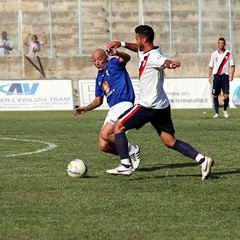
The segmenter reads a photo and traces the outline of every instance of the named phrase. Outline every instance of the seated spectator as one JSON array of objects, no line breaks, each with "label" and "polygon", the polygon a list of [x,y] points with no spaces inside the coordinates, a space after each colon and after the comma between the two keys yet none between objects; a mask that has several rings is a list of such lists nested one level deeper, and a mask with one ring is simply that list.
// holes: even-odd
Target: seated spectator
[{"label": "seated spectator", "polygon": [[30,41],[29,39],[31,35],[30,32],[27,37],[24,41],[24,44],[28,46],[29,47],[29,51],[27,55],[31,57],[35,56],[39,56],[40,48],[40,46],[47,44],[47,40],[45,32],[43,32],[42,35],[42,41],[38,41],[38,39],[37,35],[32,35],[32,37]]},{"label": "seated spectator", "polygon": [[8,56],[10,55],[10,51],[12,51],[13,47],[13,45],[10,39],[7,38],[7,33],[8,32],[4,31],[2,33],[2,38],[0,40],[0,56]]}]

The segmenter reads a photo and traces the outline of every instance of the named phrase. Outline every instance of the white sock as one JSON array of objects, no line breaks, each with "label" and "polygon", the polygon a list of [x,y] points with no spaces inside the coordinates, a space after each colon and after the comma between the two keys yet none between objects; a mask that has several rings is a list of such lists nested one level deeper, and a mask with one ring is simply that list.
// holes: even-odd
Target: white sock
[{"label": "white sock", "polygon": [[130,161],[131,160],[127,158],[125,159],[121,159],[121,164],[124,165],[131,165]]},{"label": "white sock", "polygon": [[198,162],[205,157],[203,155],[199,153],[196,157],[195,160]]}]

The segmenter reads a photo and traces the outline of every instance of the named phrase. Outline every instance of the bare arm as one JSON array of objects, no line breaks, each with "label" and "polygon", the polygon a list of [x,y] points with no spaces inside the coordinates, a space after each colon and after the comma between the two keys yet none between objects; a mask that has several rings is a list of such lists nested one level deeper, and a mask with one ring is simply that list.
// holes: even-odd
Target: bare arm
[{"label": "bare arm", "polygon": [[174,69],[180,67],[181,66],[181,62],[177,60],[172,60],[174,61],[167,59],[164,64],[163,66],[166,68],[170,69]]},{"label": "bare arm", "polygon": [[131,57],[130,55],[124,52],[119,51],[115,48],[111,48],[108,50],[106,50],[107,54],[111,56],[118,56],[120,60],[121,63],[125,63],[126,64],[129,60],[130,62]]},{"label": "bare arm", "polygon": [[29,32],[27,36],[23,41],[23,43],[26,44],[29,40],[29,38],[31,35]]},{"label": "bare arm", "polygon": [[101,104],[102,106],[103,101],[103,97],[95,97],[95,98],[90,104],[85,107],[80,107],[76,108],[74,112],[73,111],[73,115],[77,116],[78,115],[86,113],[88,111],[90,111],[100,106]]},{"label": "bare arm", "polygon": [[43,32],[42,35],[42,40],[44,45],[47,44],[47,40],[45,32]]},{"label": "bare arm", "polygon": [[[138,50],[138,45],[135,43],[124,42],[125,46],[124,47],[132,51],[137,52]],[[107,50],[110,50],[112,48],[117,48],[121,47],[121,42],[119,41],[112,41],[108,43],[107,46]]]},{"label": "bare arm", "polygon": [[231,66],[230,69],[229,81],[232,81],[234,77],[235,67],[236,66]]},{"label": "bare arm", "polygon": [[213,78],[212,74],[213,68],[209,67],[208,73],[209,83],[212,83],[213,82]]}]

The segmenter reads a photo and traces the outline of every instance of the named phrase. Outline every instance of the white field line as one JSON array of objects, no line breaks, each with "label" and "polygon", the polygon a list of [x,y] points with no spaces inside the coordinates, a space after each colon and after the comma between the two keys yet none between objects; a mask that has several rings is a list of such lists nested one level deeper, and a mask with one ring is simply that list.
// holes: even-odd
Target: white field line
[{"label": "white field line", "polygon": [[57,147],[57,145],[53,143],[41,141],[39,140],[29,140],[25,139],[9,138],[0,138],[0,140],[6,140],[15,141],[32,142],[40,143],[48,145],[48,147],[41,149],[31,152],[18,153],[16,154],[3,155],[0,157],[11,157],[24,155],[28,155],[35,154],[51,150],[52,149]]}]

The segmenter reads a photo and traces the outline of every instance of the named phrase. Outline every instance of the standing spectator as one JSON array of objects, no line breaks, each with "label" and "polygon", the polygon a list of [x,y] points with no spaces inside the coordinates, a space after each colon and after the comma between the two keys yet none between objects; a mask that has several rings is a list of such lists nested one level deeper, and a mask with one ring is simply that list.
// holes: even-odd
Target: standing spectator
[{"label": "standing spectator", "polygon": [[151,123],[162,141],[167,147],[176,151],[196,161],[201,168],[202,180],[207,179],[210,174],[213,163],[212,159],[200,153],[188,143],[175,138],[174,134],[175,132],[171,116],[171,110],[169,101],[163,87],[164,79],[163,68],[175,69],[181,66],[181,62],[176,60],[170,60],[164,57],[160,52],[159,47],[153,45],[154,35],[154,31],[150,26],[144,25],[139,25],[135,30],[135,35],[136,43],[113,41],[108,43],[107,50],[110,54],[115,48],[124,47],[132,51],[137,52],[140,60],[139,65],[139,76],[140,92],[141,98],[140,103],[131,108],[122,114],[115,123],[113,127],[117,149],[120,157],[120,165],[116,168],[107,170],[107,173],[112,174],[121,174],[128,175],[132,174],[132,169],[130,159],[128,152],[128,141],[124,132],[134,128],[139,129],[147,123]]},{"label": "standing spectator", "polygon": [[10,39],[7,38],[7,33],[8,32],[4,31],[2,33],[2,38],[0,40],[0,56],[6,56],[10,55],[10,51],[12,51],[13,47],[13,45]]},{"label": "standing spectator", "polygon": [[218,41],[218,50],[214,51],[211,56],[211,58],[209,64],[209,82],[214,84],[213,85],[212,90],[214,107],[215,111],[215,114],[213,118],[218,118],[220,117],[219,110],[219,101],[218,96],[220,95],[221,91],[222,90],[224,97],[224,107],[223,111],[225,119],[226,118],[230,117],[229,116],[227,109],[229,102],[229,82],[233,80],[235,68],[235,65],[233,55],[230,51],[225,49],[226,43],[225,39],[223,38],[219,38]]},{"label": "standing spectator", "polygon": [[28,56],[32,57],[35,56],[39,56],[40,48],[40,46],[42,46],[46,44],[47,44],[47,40],[45,32],[43,32],[42,35],[42,41],[38,41],[38,39],[37,35],[32,35],[31,42],[29,39],[31,35],[30,32],[24,41],[24,44],[28,46],[29,48]]}]

